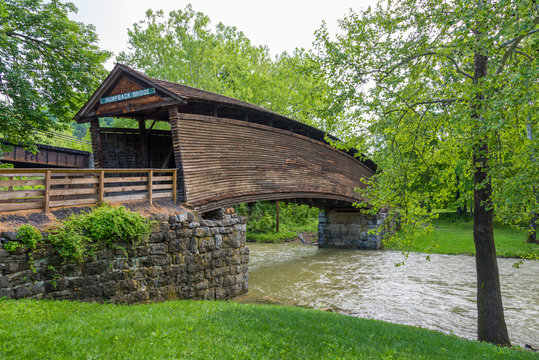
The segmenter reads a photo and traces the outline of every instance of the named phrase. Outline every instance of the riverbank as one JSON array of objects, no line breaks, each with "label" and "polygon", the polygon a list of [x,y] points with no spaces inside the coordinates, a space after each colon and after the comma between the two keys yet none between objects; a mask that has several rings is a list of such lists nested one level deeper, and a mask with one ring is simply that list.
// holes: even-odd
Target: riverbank
[{"label": "riverbank", "polygon": [[501,348],[489,344],[466,340],[432,331],[302,308],[267,305],[248,305],[231,302],[208,302],[176,301],[132,306],[105,304],[93,304],[62,301],[0,300],[0,315],[2,322],[0,329],[0,359],[93,358],[116,359],[152,358],[229,359],[266,358],[297,359],[345,358],[402,359],[539,359],[538,355],[525,350]]},{"label": "riverbank", "polygon": [[[432,253],[452,255],[475,255],[475,249],[473,239],[473,219],[469,216],[457,216],[454,212],[439,213],[439,218],[434,221],[434,230],[429,234],[415,238],[413,243],[404,243],[400,237],[384,243],[384,249],[426,253]],[[301,225],[288,221],[283,222],[280,231],[276,232],[272,230],[258,231],[249,230],[249,222],[246,236],[248,242],[269,243],[300,242],[299,233],[306,243],[317,243],[317,233],[318,219],[310,215]],[[525,231],[518,231],[510,227],[497,224],[494,229],[494,235],[498,257],[509,258],[539,259],[539,244],[527,244]]]},{"label": "riverbank", "polygon": [[[399,238],[394,241],[386,243],[384,247],[385,249],[427,253],[433,253],[453,255],[461,254],[470,255],[475,255],[475,250],[473,236],[473,220],[469,217],[458,217],[450,213],[440,214],[440,218],[434,221],[434,230],[430,233],[424,236],[418,237],[410,244],[399,242]],[[494,234],[497,256],[513,258],[539,259],[539,244],[526,244],[526,233],[523,231],[518,231],[509,227],[500,225],[495,225]]]}]

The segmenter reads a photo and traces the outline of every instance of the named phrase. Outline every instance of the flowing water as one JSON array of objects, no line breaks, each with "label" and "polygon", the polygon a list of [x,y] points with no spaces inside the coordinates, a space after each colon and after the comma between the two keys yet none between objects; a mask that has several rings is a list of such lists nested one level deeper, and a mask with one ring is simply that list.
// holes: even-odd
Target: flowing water
[{"label": "flowing water", "polygon": [[[425,254],[411,253],[403,266],[394,266],[405,258],[402,253],[393,251],[366,251],[319,249],[315,246],[292,244],[249,244],[250,251],[249,292],[237,300],[245,302],[277,302],[292,305],[300,305],[318,308],[332,308],[354,316],[416,326],[454,334],[465,338],[476,339],[476,297],[475,260],[472,256],[431,254],[428,262]],[[518,270],[512,266],[516,259],[498,259],[506,322],[511,340],[514,345],[531,344],[539,347],[539,261],[523,263]]]}]

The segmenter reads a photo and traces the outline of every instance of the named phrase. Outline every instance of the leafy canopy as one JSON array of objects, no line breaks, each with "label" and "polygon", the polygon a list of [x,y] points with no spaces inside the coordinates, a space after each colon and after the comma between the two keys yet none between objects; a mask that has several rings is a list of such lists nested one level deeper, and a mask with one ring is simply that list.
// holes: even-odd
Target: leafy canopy
[{"label": "leafy canopy", "polygon": [[316,65],[303,49],[297,49],[293,54],[283,53],[272,60],[268,47],[254,45],[242,32],[233,27],[218,23],[214,30],[210,28],[210,18],[201,12],[195,12],[189,4],[184,10],[171,11],[167,18],[163,12],[148,10],[145,19],[137,23],[128,31],[130,50],[119,55],[118,61],[126,63],[142,71],[148,76],[188,85],[239,99],[268,109],[306,123],[312,123],[319,111],[323,110],[326,91],[324,80],[316,75]]},{"label": "leafy canopy", "polygon": [[[380,2],[375,8],[358,13],[352,12],[340,21],[341,33],[333,38],[324,26],[317,32],[316,58],[323,66],[327,80],[331,84],[335,106],[332,116],[339,121],[339,127],[347,140],[371,156],[384,170],[373,178],[365,195],[374,202],[377,208],[389,206],[406,214],[405,223],[414,226],[422,222],[428,209],[454,206],[472,199],[473,182],[472,149],[480,139],[486,139],[489,147],[490,177],[493,184],[493,206],[498,217],[508,223],[519,224],[538,208],[533,188],[539,178],[539,167],[533,156],[539,149],[539,142],[527,139],[526,127],[528,123],[534,133],[538,133],[537,108],[539,66],[537,56],[539,42],[538,9],[534,2],[504,0],[485,2],[484,6],[477,6],[475,2],[445,2],[426,0]],[[480,80],[474,79],[474,56],[478,52],[488,57],[487,73]],[[480,117],[483,126],[478,126],[474,113]],[[476,99],[481,94],[481,106],[476,106]]]},{"label": "leafy canopy", "polygon": [[54,0],[0,0],[0,137],[13,143],[33,144],[35,139],[32,130],[58,130],[65,127],[75,113],[86,100],[89,93],[93,92],[106,73],[102,64],[110,55],[96,46],[97,38],[94,27],[70,20],[67,14],[78,11],[73,4]]}]

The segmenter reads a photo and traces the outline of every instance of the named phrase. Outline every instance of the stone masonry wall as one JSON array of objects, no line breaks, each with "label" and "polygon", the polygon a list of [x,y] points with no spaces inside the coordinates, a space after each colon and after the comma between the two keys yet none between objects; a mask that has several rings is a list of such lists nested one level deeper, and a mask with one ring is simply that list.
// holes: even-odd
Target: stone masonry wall
[{"label": "stone masonry wall", "polygon": [[[128,257],[121,251],[105,250],[81,264],[63,264],[60,258],[54,255],[50,245],[42,245],[32,252],[34,272],[31,268],[27,253],[22,249],[13,254],[8,253],[0,244],[0,298],[64,299],[86,301],[122,303],[136,303],[174,299],[199,299],[214,300],[227,299],[246,293],[248,288],[248,272],[249,250],[245,245],[246,218],[224,215],[216,220],[199,219],[198,214],[193,212],[185,212],[175,216],[154,215],[155,224],[149,239],[128,250]],[[16,232],[2,233],[1,243],[16,241]]]},{"label": "stone masonry wall", "polygon": [[318,238],[318,246],[321,248],[347,248],[370,249],[379,249],[382,244],[383,233],[377,234],[370,234],[369,232],[384,225],[386,217],[386,213],[380,213],[376,215],[364,214],[352,211],[326,210],[319,213]]}]

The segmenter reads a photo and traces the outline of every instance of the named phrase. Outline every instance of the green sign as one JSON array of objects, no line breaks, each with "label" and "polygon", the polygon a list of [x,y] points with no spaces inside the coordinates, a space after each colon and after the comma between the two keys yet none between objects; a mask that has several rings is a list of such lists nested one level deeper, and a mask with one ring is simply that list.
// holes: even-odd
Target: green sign
[{"label": "green sign", "polygon": [[121,94],[116,95],[108,97],[104,97],[100,99],[100,103],[103,104],[126,100],[134,98],[148,95],[155,94],[155,88],[146,88],[148,89],[144,89],[132,92]]}]

